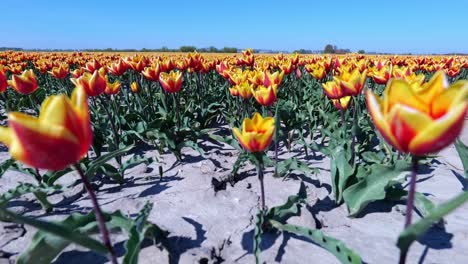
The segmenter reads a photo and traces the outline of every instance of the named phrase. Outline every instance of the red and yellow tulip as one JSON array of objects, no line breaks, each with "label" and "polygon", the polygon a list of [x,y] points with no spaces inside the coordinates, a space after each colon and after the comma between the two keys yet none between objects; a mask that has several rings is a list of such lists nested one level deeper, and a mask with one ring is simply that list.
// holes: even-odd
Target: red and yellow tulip
[{"label": "red and yellow tulip", "polygon": [[270,117],[263,118],[259,113],[255,113],[252,119],[248,118],[244,119],[242,127],[242,131],[237,128],[233,128],[233,133],[234,135],[245,150],[249,152],[260,152],[266,149],[270,144],[273,138],[274,133],[275,129],[275,122],[274,118]]},{"label": "red and yellow tulip", "polygon": [[421,85],[411,84],[405,80],[399,79],[393,79],[388,83],[382,99],[369,90],[365,93],[368,108],[374,123],[386,141],[401,152],[410,153],[417,156],[437,152],[452,143],[461,132],[468,109],[468,81],[459,81],[449,86],[443,71],[439,71],[432,77],[430,81]]},{"label": "red and yellow tulip", "polygon": [[261,85],[256,88],[252,90],[252,92],[254,97],[260,105],[265,106],[270,106],[274,104],[277,99],[277,86],[273,85],[266,87],[262,85]]},{"label": "red and yellow tulip", "polygon": [[80,77],[76,79],[72,77],[71,81],[77,86],[82,86],[85,90],[88,96],[97,96],[101,94],[105,91],[107,84],[104,68],[99,69],[101,70],[96,70],[93,74],[86,72]]},{"label": "red and yellow tulip", "polygon": [[29,94],[35,91],[38,87],[36,77],[32,69],[28,70],[26,70],[20,75],[12,75],[12,79],[8,81],[8,85],[12,87],[13,89],[22,94]]},{"label": "red and yellow tulip", "polygon": [[65,63],[61,64],[57,67],[53,67],[51,71],[48,72],[53,76],[58,79],[63,79],[67,77],[69,70],[69,65]]},{"label": "red and yellow tulip", "polygon": [[35,168],[53,170],[61,170],[72,164],[78,162],[87,152],[92,142],[92,133],[87,101],[86,93],[82,87],[78,86],[73,93],[71,99],[64,95],[50,96],[43,102],[39,118],[34,117],[18,112],[13,112],[8,114],[8,123],[9,127],[0,127],[0,141],[7,145],[11,156],[15,159]]},{"label": "red and yellow tulip", "polygon": [[174,93],[179,92],[182,86],[182,79],[183,81],[182,75],[183,77],[182,72],[171,71],[170,73],[162,72],[159,77],[159,81],[162,87],[166,92],[170,93]]},{"label": "red and yellow tulip", "polygon": [[367,75],[367,70],[365,70],[361,73],[357,68],[350,72],[348,71],[342,71],[340,76],[335,76],[334,79],[339,84],[342,89],[344,94],[348,96],[354,96],[359,95],[364,87],[365,82]]}]

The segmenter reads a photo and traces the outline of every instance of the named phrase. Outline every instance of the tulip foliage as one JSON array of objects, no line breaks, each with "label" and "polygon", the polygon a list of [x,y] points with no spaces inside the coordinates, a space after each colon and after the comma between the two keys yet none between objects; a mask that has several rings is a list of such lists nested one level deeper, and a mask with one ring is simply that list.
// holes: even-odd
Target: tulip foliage
[{"label": "tulip foliage", "polygon": [[[468,109],[468,58],[459,56],[400,56],[255,54],[253,50],[248,49],[239,54],[223,55],[192,53],[144,53],[131,55],[76,52],[72,53],[48,53],[0,52],[0,119],[4,126],[0,127],[0,140],[8,149],[11,158],[0,164],[0,176],[10,169],[32,176],[37,183],[19,183],[17,187],[0,196],[0,218],[33,226],[39,230],[30,246],[18,258],[18,263],[49,263],[71,242],[103,254],[113,253],[111,247],[89,236],[97,231],[91,225],[99,216],[94,213],[69,215],[63,222],[47,222],[22,216],[8,210],[8,202],[31,192],[48,213],[56,206],[48,201],[48,195],[63,191],[69,187],[56,184],[59,179],[68,176],[72,165],[91,181],[102,178],[120,184],[130,180],[126,176],[127,169],[143,163],[158,165],[160,179],[164,178],[164,154],[172,153],[180,163],[190,162],[184,151],[188,147],[200,153],[201,158],[207,158],[206,142],[214,143],[221,148],[235,149],[236,158],[227,180],[233,185],[244,178],[241,171],[251,169],[249,163],[257,167],[262,203],[255,217],[254,252],[257,262],[261,261],[260,243],[263,233],[275,230],[305,237],[332,254],[343,263],[362,263],[361,257],[347,245],[317,229],[294,225],[287,222],[290,217],[301,214],[299,208],[307,205],[307,190],[302,182],[298,195],[291,195],[285,205],[269,208],[264,197],[272,196],[262,179],[269,176],[286,178],[298,176],[309,178],[321,172],[330,176],[331,196],[337,206],[345,204],[350,217],[363,216],[368,205],[376,201],[385,201],[395,204],[408,201],[410,211],[417,211],[426,222],[408,223],[398,242],[404,256],[414,238],[427,230],[427,219],[440,219],[468,198],[462,194],[442,208],[436,207],[425,194],[403,187],[408,181],[405,176],[410,170],[415,175],[418,166],[430,163],[436,153],[454,142],[464,165],[468,166],[466,146],[457,139],[463,129]],[[139,249],[145,237],[165,241],[167,233],[147,220],[152,206],[148,203],[134,219],[124,216],[119,212],[102,212],[107,226],[121,229],[131,237],[126,243],[125,263],[137,263]],[[321,160],[330,163],[330,172],[324,172],[312,165]],[[146,147],[154,150],[154,157],[139,155],[137,149]],[[38,254],[44,256],[42,262],[35,262]]]}]

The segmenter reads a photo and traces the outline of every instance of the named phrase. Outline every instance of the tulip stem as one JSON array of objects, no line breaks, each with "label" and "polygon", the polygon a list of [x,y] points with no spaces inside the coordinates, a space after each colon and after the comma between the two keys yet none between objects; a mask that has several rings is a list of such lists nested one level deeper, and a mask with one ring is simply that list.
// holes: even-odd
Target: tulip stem
[{"label": "tulip stem", "polygon": [[174,92],[173,96],[176,106],[176,110],[177,126],[177,131],[180,131],[180,125],[181,127],[180,118],[180,103],[179,99],[180,100],[179,96],[175,93]]},{"label": "tulip stem", "polygon": [[[406,215],[404,228],[406,229],[407,227],[411,225],[412,221],[412,215],[414,207],[414,200],[416,189],[416,182],[418,163],[418,159],[415,155],[412,158],[412,170],[408,195],[406,209]],[[400,252],[400,259],[399,263],[401,264],[405,264],[406,260],[407,250]]]},{"label": "tulip stem", "polygon": [[260,155],[257,156],[258,164],[257,170],[258,172],[258,176],[260,184],[261,194],[261,210],[264,211],[266,210],[265,201],[264,181],[264,177],[263,170],[262,165],[263,167],[262,160],[262,156]]},{"label": "tulip stem", "polygon": [[102,238],[104,244],[107,248],[109,250],[111,263],[113,264],[117,264],[117,259],[113,248],[110,239],[109,232],[105,224],[105,220],[101,210],[98,203],[96,196],[88,179],[84,174],[79,164],[73,166],[78,173],[90,198],[98,225]]}]

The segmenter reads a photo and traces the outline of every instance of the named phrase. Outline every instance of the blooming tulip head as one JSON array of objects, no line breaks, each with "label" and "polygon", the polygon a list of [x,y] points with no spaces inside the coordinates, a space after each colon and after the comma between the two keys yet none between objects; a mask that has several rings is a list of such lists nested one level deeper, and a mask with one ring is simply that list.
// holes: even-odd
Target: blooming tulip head
[{"label": "blooming tulip head", "polygon": [[338,82],[334,80],[335,81],[330,81],[322,84],[322,86],[323,90],[329,99],[339,99],[345,96],[343,89],[341,87]]},{"label": "blooming tulip head", "polygon": [[146,67],[141,73],[147,80],[154,81],[159,81],[159,77],[161,70],[160,65],[158,64],[153,65],[149,67]]},{"label": "blooming tulip head", "polygon": [[166,73],[164,72],[160,74],[159,81],[164,90],[169,93],[174,93],[179,92],[182,86],[182,72],[171,71],[170,73]]},{"label": "blooming tulip head", "polygon": [[346,110],[348,108],[350,101],[351,103],[352,96],[345,96],[339,99],[331,99],[332,102],[334,106],[337,110]]},{"label": "blooming tulip head", "polygon": [[62,64],[57,67],[53,67],[51,71],[48,72],[56,78],[59,79],[63,79],[67,77],[69,71],[69,67],[68,64],[64,63],[66,64]]},{"label": "blooming tulip head", "polygon": [[107,68],[110,73],[116,76],[120,76],[124,74],[127,70],[129,66],[127,65],[129,64],[125,63],[122,59],[119,59],[119,61],[115,63],[113,63]]},{"label": "blooming tulip head", "polygon": [[244,99],[249,99],[252,97],[252,93],[253,85],[248,82],[249,81],[245,81],[238,85],[237,84],[237,88],[239,96]]},{"label": "blooming tulip head", "polygon": [[355,96],[359,95],[364,87],[365,82],[367,75],[367,70],[365,70],[361,73],[357,68],[352,71],[353,72],[346,71],[342,71],[341,75],[339,76],[335,76],[334,79],[337,83],[339,83],[345,95],[350,96]]},{"label": "blooming tulip head", "polygon": [[8,85],[12,87],[13,89],[22,94],[29,94],[35,91],[38,87],[36,77],[32,69],[28,70],[26,70],[20,75],[13,75],[11,80],[8,81]]},{"label": "blooming tulip head", "polygon": [[104,93],[109,95],[118,94],[120,92],[121,84],[119,80],[114,80],[116,81],[112,83],[107,80],[107,77],[106,80],[106,87]]},{"label": "blooming tulip head", "polygon": [[430,81],[421,85],[412,85],[405,80],[395,79],[390,80],[381,99],[368,89],[366,93],[366,100],[369,111],[375,125],[386,141],[401,152],[410,153],[417,156],[437,152],[452,143],[462,130],[464,121],[468,108],[468,81],[459,81],[449,86],[443,71],[438,71]]},{"label": "blooming tulip head", "polygon": [[0,92],[4,92],[7,88],[8,85],[6,76],[4,72],[0,69]]},{"label": "blooming tulip head", "polygon": [[130,85],[131,91],[134,93],[138,93],[140,90],[140,88],[137,82],[132,82]]},{"label": "blooming tulip head", "polygon": [[88,96],[97,96],[101,94],[105,91],[107,84],[104,68],[100,68],[102,69],[96,71],[92,74],[88,72],[86,72],[80,77],[76,79],[72,77],[71,81],[77,86],[82,86],[85,90]]},{"label": "blooming tulip head", "polygon": [[252,119],[248,118],[244,119],[242,127],[242,131],[237,128],[233,128],[233,132],[235,136],[245,150],[249,152],[260,152],[266,149],[270,144],[272,140],[275,129],[275,123],[274,118],[270,117],[263,118],[259,113],[255,113]]},{"label": "blooming tulip head", "polygon": [[262,85],[257,87],[257,88],[252,90],[253,95],[259,104],[263,106],[270,106],[274,104],[274,103],[277,99],[277,86],[273,85],[266,87]]},{"label": "blooming tulip head", "polygon": [[87,96],[82,86],[77,86],[73,93],[71,99],[64,95],[50,96],[43,102],[40,113],[38,118],[17,112],[8,113],[8,123],[9,127],[0,127],[0,141],[7,145],[11,156],[15,159],[35,168],[53,170],[61,170],[74,163],[78,162],[87,152],[92,142],[92,133],[87,102]]}]

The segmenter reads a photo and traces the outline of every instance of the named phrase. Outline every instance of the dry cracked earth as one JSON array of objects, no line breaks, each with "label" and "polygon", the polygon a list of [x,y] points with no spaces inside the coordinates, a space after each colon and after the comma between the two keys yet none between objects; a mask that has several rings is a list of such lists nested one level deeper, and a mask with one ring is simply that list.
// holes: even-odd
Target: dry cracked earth
[{"label": "dry cracked earth", "polygon": [[[202,145],[206,153],[203,158],[198,152],[188,149],[183,150],[183,159],[179,162],[169,153],[159,156],[160,162],[147,165],[139,165],[126,172],[124,184],[118,185],[101,178],[96,181],[99,201],[105,211],[121,210],[125,214],[135,216],[147,201],[155,204],[148,220],[170,232],[168,243],[172,248],[170,253],[162,247],[148,243],[144,244],[138,263],[254,263],[253,244],[254,216],[259,206],[259,186],[254,167],[246,162],[233,186],[228,180],[234,162],[238,154],[231,146],[202,140]],[[297,193],[302,180],[307,186],[307,206],[302,206],[300,216],[290,219],[290,223],[320,229],[326,233],[343,241],[360,255],[366,263],[392,264],[397,263],[399,252],[395,244],[404,222],[404,205],[381,202],[372,203],[362,214],[355,218],[348,218],[346,205],[336,206],[331,191],[329,166],[330,160],[318,152],[315,157],[306,160],[310,167],[319,168],[319,174],[307,175],[297,172],[284,179],[272,177],[271,169],[267,170],[265,177],[266,202],[269,207],[284,203],[288,196]],[[445,225],[433,227],[411,247],[407,263],[442,263],[459,264],[468,263],[468,203],[445,218]],[[436,205],[444,202],[467,188],[462,164],[453,145],[439,153],[435,161],[418,176],[417,190],[426,194]],[[268,263],[338,263],[334,256],[307,240],[287,233],[271,233],[263,236],[261,246],[261,261]],[[49,197],[54,206],[53,213],[46,214],[32,196],[27,196],[11,201],[8,205],[10,209],[32,217],[38,217],[49,220],[59,220],[74,212],[88,213],[91,209],[91,202],[78,183],[74,188]],[[13,263],[20,252],[28,246],[35,230],[29,226],[0,222],[0,264]],[[59,264],[76,264],[80,263],[95,264],[107,262],[105,257],[78,246],[71,245],[53,263]],[[31,177],[14,171],[7,171],[0,179],[0,192],[4,192],[22,182],[35,182]],[[124,253],[125,236],[119,233],[112,233],[112,240],[121,259]],[[282,151],[279,158],[284,159],[292,156],[305,160],[304,151],[297,146],[292,152]],[[60,179],[60,184],[71,184],[79,177],[73,172]],[[146,156],[155,156],[156,152],[147,146],[136,150]],[[0,162],[10,158],[6,148],[0,148]],[[161,162],[164,169],[164,177],[160,181],[158,169]],[[468,142],[468,129],[462,133],[462,141]]]}]

